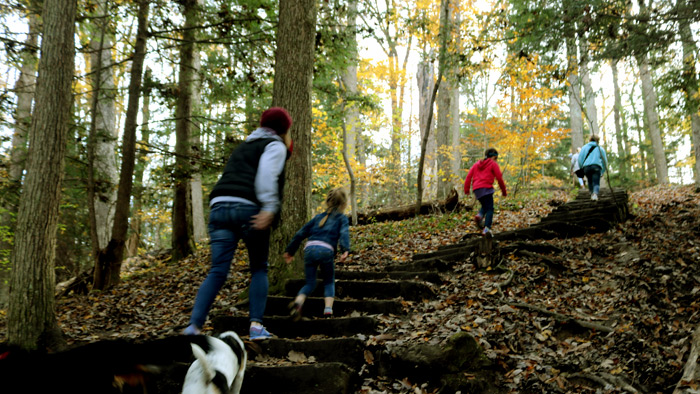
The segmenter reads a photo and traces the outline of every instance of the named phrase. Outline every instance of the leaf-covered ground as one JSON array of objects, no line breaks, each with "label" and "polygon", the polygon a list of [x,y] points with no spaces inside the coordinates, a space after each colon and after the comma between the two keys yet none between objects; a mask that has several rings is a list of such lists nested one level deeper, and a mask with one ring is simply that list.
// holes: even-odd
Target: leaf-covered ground
[{"label": "leaf-covered ground", "polygon": [[[415,342],[440,343],[458,331],[468,331],[477,339],[504,379],[497,383],[503,392],[554,393],[558,392],[605,393],[623,392],[672,393],[690,348],[690,334],[700,322],[700,195],[691,187],[655,187],[630,194],[629,205],[634,217],[606,233],[577,238],[530,242],[534,252],[503,253],[496,269],[480,270],[470,258],[457,263],[452,274],[445,276],[436,299],[408,304],[414,315],[383,318],[382,333],[366,340],[391,346]],[[195,256],[179,263],[169,261],[166,254],[154,254],[132,259],[126,264],[123,284],[103,294],[73,295],[57,300],[58,320],[71,345],[111,338],[151,339],[177,333],[186,325],[193,299],[208,269],[208,252],[206,246]],[[470,211],[390,223],[379,223],[350,229],[355,253],[337,269],[380,270],[386,265],[410,261],[413,255],[437,250],[438,246],[456,243],[466,234],[474,232]],[[550,191],[521,203],[503,199],[496,215],[496,232],[525,227],[552,211],[552,203],[568,200],[569,192]],[[230,278],[215,305],[216,312],[237,313],[236,303],[247,284],[245,253],[240,248]],[[435,388],[421,383],[366,375],[362,391],[368,393],[411,393],[434,392]],[[593,330],[561,322],[563,317],[604,329]],[[0,320],[0,341],[5,340],[5,318]]]}]

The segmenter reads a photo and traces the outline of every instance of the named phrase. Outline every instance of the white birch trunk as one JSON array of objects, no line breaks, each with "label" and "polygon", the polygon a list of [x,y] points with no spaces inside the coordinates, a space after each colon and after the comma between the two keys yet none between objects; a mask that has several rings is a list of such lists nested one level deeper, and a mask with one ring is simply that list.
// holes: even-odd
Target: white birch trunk
[{"label": "white birch trunk", "polygon": [[648,59],[646,55],[640,55],[637,59],[639,65],[640,77],[642,84],[642,93],[643,103],[648,124],[649,132],[652,143],[656,173],[659,184],[669,184],[668,171],[664,146],[661,133],[659,126],[659,118],[657,110],[657,96],[654,89]]},{"label": "white birch trunk", "polygon": [[[91,53],[90,58],[91,70],[93,74],[93,87],[98,86],[98,73],[100,78],[99,87],[99,92],[91,98],[97,101],[95,117],[95,152],[93,165],[95,181],[95,197],[94,201],[96,228],[99,249],[105,249],[110,239],[113,226],[117,195],[118,175],[116,146],[117,138],[116,115],[116,89],[112,66],[113,64],[112,54],[114,39],[108,28],[103,32],[102,26],[103,20],[99,18],[90,42]],[[98,12],[100,16],[108,15],[108,4],[107,0],[101,0],[98,4]],[[96,69],[101,63],[101,71]]]}]

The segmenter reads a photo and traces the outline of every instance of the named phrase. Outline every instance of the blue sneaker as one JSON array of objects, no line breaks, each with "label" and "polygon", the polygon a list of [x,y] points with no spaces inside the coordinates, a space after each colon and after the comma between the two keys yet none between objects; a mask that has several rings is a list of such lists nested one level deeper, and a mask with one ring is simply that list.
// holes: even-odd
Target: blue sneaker
[{"label": "blue sneaker", "polygon": [[249,332],[249,339],[253,341],[263,340],[271,338],[275,336],[269,332],[262,325],[260,326],[251,326]]},{"label": "blue sneaker", "polygon": [[183,330],[182,334],[185,335],[199,335],[201,334],[201,330],[193,324],[191,324]]}]

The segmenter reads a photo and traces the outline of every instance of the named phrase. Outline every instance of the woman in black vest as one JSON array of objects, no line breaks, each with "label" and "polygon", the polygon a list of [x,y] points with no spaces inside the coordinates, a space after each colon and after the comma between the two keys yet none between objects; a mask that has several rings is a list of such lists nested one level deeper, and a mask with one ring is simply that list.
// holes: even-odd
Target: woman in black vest
[{"label": "woman in black vest", "polygon": [[261,324],[268,293],[268,263],[270,227],[280,208],[285,163],[291,151],[291,141],[288,132],[293,120],[286,110],[280,107],[273,107],[262,113],[259,128],[254,131],[232,153],[221,177],[210,194],[210,216],[208,228],[210,239],[212,264],[208,275],[198,291],[189,325],[183,332],[188,335],[200,334],[212,304],[227,278],[232,259],[240,239],[244,241],[249,254],[251,278],[249,292],[250,340],[260,340],[273,337]]}]

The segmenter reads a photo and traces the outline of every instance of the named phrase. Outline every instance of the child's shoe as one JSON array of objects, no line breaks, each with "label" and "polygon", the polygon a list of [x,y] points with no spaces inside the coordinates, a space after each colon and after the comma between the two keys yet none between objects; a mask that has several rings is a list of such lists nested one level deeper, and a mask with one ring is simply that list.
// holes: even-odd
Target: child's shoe
[{"label": "child's shoe", "polygon": [[482,222],[483,220],[483,218],[479,215],[478,214],[474,216],[473,220],[477,226],[477,227],[482,228],[484,227]]},{"label": "child's shoe", "polygon": [[489,227],[484,227],[483,232],[482,230],[482,234],[484,237],[491,238],[493,236],[492,232]]},{"label": "child's shoe", "polygon": [[591,200],[593,201],[597,201],[598,199],[598,194],[594,193],[591,196]]},{"label": "child's shoe", "polygon": [[302,305],[294,301],[292,301],[288,306],[290,318],[295,322],[300,320],[302,316],[301,312],[302,310]]},{"label": "child's shoe", "polygon": [[323,317],[326,318],[332,318],[333,316],[333,312],[332,307],[326,307],[324,308]]},{"label": "child's shoe", "polygon": [[268,332],[264,327],[265,326],[259,325],[261,326],[251,326],[249,332],[249,339],[252,341],[256,341],[268,339],[269,339],[275,336],[274,335]]}]

